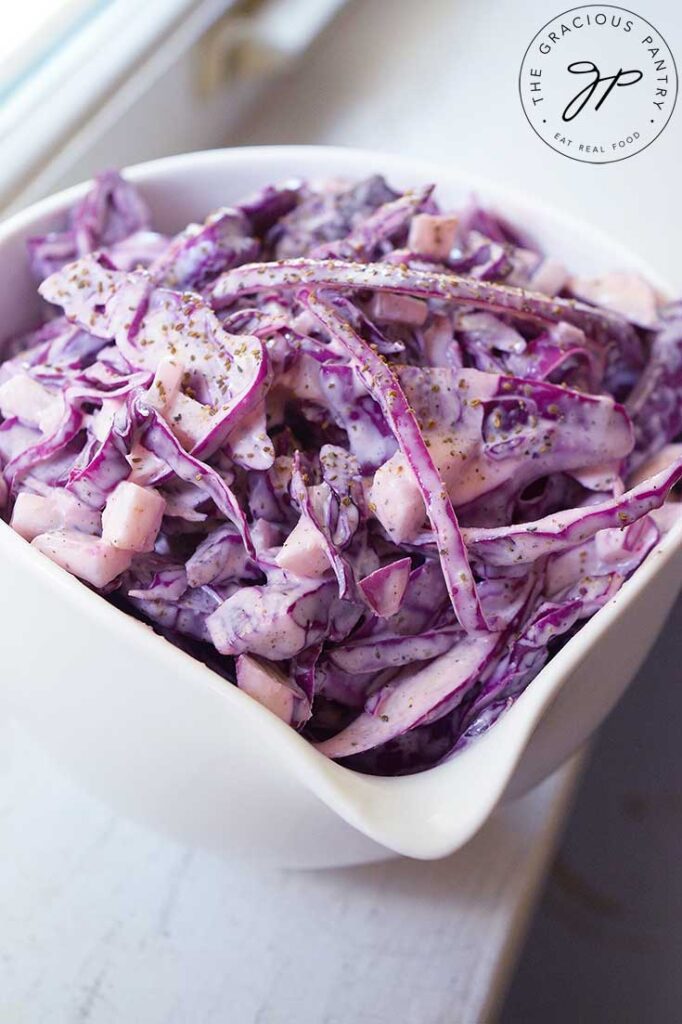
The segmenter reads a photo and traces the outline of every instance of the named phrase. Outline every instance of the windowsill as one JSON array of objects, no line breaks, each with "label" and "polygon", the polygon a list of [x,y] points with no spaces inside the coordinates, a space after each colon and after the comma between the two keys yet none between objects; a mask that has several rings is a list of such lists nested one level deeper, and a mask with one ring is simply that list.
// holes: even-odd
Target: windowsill
[{"label": "windowsill", "polygon": [[0,206],[6,206],[40,165],[44,164],[60,143],[78,128],[163,41],[183,20],[208,5],[216,17],[229,5],[208,0],[116,0],[112,4],[91,13],[77,30],[70,33],[59,48],[12,91],[0,110],[0,135],[3,139],[3,165],[0,169]]}]

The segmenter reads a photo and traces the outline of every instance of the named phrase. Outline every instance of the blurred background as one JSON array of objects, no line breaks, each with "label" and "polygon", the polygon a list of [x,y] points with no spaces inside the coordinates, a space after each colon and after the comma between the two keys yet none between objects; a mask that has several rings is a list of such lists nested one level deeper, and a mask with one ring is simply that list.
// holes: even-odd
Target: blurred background
[{"label": "blurred background", "polygon": [[[0,207],[16,207],[110,165],[120,166],[168,154],[215,146],[297,142],[371,147],[440,159],[472,173],[527,191],[599,225],[639,252],[675,284],[682,284],[682,269],[677,250],[681,215],[676,176],[680,155],[679,111],[650,149],[619,163],[599,166],[563,159],[534,136],[523,115],[516,87],[525,48],[546,20],[562,10],[539,0],[294,0],[42,0],[25,0],[4,11],[0,59],[0,136],[4,144],[0,174]],[[682,47],[682,9],[676,0],[642,0],[637,11],[656,25],[675,52]]]},{"label": "blurred background", "polygon": [[[421,0],[146,0],[26,0],[4,8],[0,46],[0,209],[10,211],[107,166],[120,166],[190,149],[275,143],[328,143],[376,148],[433,158],[537,196],[603,228],[646,259],[674,287],[682,287],[682,210],[678,184],[682,150],[679,110],[652,147],[623,163],[601,166],[567,161],[537,140],[522,114],[516,84],[521,57],[534,33],[563,6],[548,7],[544,0]],[[682,989],[678,966],[682,941],[682,883],[677,870],[682,832],[681,656],[682,606],[678,606],[665,635],[595,743],[527,938],[518,937],[512,954],[519,961],[501,1016],[503,1023],[679,1021]],[[645,0],[636,11],[656,24],[676,54],[682,53],[682,5],[672,0]]]}]

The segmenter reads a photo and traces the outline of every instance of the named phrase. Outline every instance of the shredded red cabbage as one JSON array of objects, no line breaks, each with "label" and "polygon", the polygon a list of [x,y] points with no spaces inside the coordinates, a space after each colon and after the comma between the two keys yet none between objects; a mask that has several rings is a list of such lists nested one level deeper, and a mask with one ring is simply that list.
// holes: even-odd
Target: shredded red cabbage
[{"label": "shredded red cabbage", "polygon": [[356,183],[272,185],[169,238],[154,231],[144,200],[121,175],[107,171],[54,231],[29,241],[29,263],[45,302],[45,322],[25,337],[6,340],[0,372],[0,504],[13,529],[48,557],[223,675],[331,756],[360,771],[400,775],[435,765],[490,727],[580,624],[608,601],[678,517],[682,504],[666,501],[682,473],[682,303],[665,306],[647,282],[629,272],[578,278],[502,219],[475,206],[443,213],[430,185],[400,194],[378,176]]}]

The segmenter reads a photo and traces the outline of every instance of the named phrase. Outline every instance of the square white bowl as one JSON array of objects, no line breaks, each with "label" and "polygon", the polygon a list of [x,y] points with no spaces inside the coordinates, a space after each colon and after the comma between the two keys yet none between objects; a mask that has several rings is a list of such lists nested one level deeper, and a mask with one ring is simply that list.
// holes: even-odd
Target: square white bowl
[{"label": "square white bowl", "polygon": [[[4,663],[1,691],[8,709],[83,785],[117,810],[188,843],[221,852],[226,857],[286,866],[332,866],[376,860],[397,853],[421,859],[441,858],[459,848],[480,828],[502,797],[520,794],[547,776],[583,744],[623,693],[655,639],[680,588],[682,564],[682,522],[667,535],[615,597],[570,640],[491,729],[448,762],[417,775],[398,778],[365,777],[329,761],[263,707],[205,667],[99,597],[28,545],[5,524],[0,522],[0,540],[5,582],[0,594]],[[549,251],[583,274],[623,268],[639,270],[665,292],[666,287],[651,270],[596,231],[493,184],[472,180],[452,169],[373,152],[323,147],[267,147],[204,152],[160,160],[125,171],[150,203],[156,229],[173,232],[265,184],[294,177],[358,179],[379,171],[400,187],[435,180],[442,205],[457,207],[474,191],[482,201],[527,229]],[[31,328],[40,320],[40,304],[26,265],[25,238],[60,223],[64,213],[88,186],[83,184],[39,203],[0,225],[0,307],[3,336]]]}]

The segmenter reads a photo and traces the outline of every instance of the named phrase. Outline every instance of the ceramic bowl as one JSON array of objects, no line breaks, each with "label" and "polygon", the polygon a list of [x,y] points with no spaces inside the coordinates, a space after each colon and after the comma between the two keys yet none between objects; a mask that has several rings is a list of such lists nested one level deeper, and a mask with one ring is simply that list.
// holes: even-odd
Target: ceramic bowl
[{"label": "ceramic bowl", "polygon": [[[0,522],[0,544],[4,582],[0,592],[3,661],[2,690],[9,713],[93,794],[120,812],[189,844],[217,851],[229,858],[289,866],[328,866],[365,862],[396,854],[425,859],[444,857],[467,842],[502,800],[526,791],[562,764],[599,725],[630,682],[662,626],[679,588],[682,563],[682,523],[670,533],[611,601],[570,640],[491,730],[448,762],[423,773],[403,778],[371,778],[329,761],[258,703],[105,601],[29,546],[5,524]],[[598,232],[495,185],[472,180],[454,169],[371,152],[321,147],[270,147],[204,152],[155,161],[126,171],[150,203],[156,228],[170,233],[268,182],[290,178],[361,177],[380,171],[399,187],[436,180],[440,201],[457,206],[475,189],[481,200],[522,224],[553,254],[586,273],[615,268],[637,268],[665,289],[655,274]],[[4,335],[34,326],[40,309],[24,256],[25,237],[60,223],[64,211],[84,192],[85,184],[52,197],[11,218],[0,229],[0,321]]]}]

